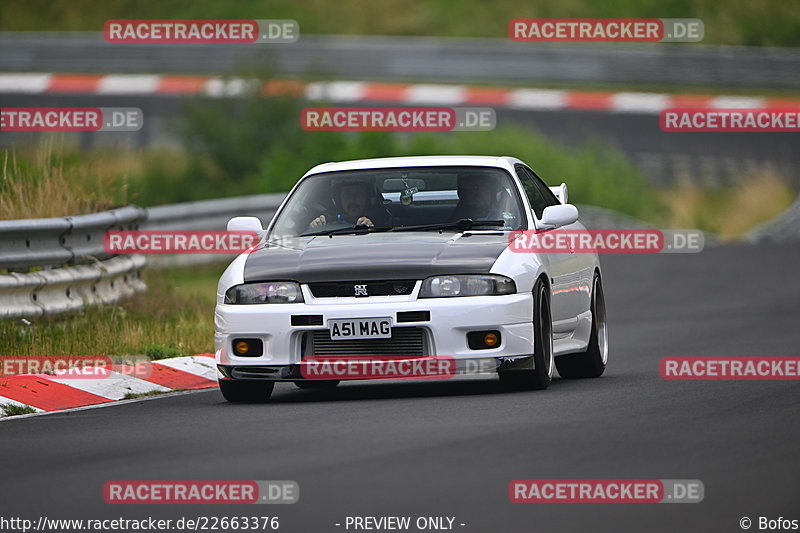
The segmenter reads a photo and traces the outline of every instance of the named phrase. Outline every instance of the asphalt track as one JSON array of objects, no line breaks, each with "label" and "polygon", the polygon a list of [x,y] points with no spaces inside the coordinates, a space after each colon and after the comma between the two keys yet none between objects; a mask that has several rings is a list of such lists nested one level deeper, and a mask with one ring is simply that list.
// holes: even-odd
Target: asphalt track
[{"label": "asphalt track", "polygon": [[[611,330],[612,356],[607,374],[597,380],[555,381],[547,391],[505,393],[495,378],[437,382],[352,383],[333,391],[302,391],[287,383],[277,386],[271,405],[227,405],[216,390],[130,403],[111,407],[0,422],[0,516],[82,518],[279,515],[282,531],[344,531],[345,516],[455,516],[455,531],[500,532],[595,531],[740,531],[739,518],[758,516],[800,518],[799,382],[681,382],[661,380],[657,365],[663,356],[800,356],[800,285],[797,281],[800,247],[739,245],[709,248],[698,255],[609,255],[602,257]],[[300,503],[274,506],[108,505],[101,498],[105,481],[128,479],[290,479],[300,482]],[[506,493],[509,481],[519,478],[616,478],[701,479],[705,485],[705,500],[695,504],[511,504]]]}]

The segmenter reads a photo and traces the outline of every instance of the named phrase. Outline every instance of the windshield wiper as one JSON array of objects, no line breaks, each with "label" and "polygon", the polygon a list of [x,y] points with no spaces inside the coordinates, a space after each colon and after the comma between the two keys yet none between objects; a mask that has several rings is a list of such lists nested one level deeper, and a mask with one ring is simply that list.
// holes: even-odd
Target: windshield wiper
[{"label": "windshield wiper", "polygon": [[472,219],[466,218],[453,222],[408,226],[395,227],[389,231],[397,232],[402,231],[419,231],[440,230],[449,229],[468,230],[476,227],[487,226],[495,227],[496,226],[505,226],[505,221],[501,220],[496,220],[474,221]]},{"label": "windshield wiper", "polygon": [[321,236],[326,235],[330,237],[334,235],[353,234],[362,234],[377,231],[387,231],[392,229],[392,226],[371,226],[363,224],[358,224],[353,226],[349,226],[316,232],[308,233],[304,233],[300,235],[301,237],[314,236]]}]

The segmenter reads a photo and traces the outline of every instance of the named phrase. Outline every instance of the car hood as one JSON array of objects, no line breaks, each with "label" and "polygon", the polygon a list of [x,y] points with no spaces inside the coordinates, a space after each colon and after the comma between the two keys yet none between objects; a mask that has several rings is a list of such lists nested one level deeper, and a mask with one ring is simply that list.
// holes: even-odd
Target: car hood
[{"label": "car hood", "polygon": [[508,247],[508,234],[415,232],[411,233],[371,233],[367,234],[306,237],[283,240],[281,244],[269,243],[250,253],[244,267],[244,281],[291,280],[303,283],[331,281],[403,279],[421,279],[435,274],[488,273],[498,257]]}]

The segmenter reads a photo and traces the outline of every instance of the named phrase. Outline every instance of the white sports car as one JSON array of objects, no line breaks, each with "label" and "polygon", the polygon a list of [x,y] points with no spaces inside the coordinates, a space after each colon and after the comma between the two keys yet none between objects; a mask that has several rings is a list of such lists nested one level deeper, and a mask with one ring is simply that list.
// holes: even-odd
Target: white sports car
[{"label": "white sports car", "polygon": [[333,387],[340,379],[310,379],[302,371],[304,362],[316,357],[367,358],[389,361],[442,356],[456,363],[457,373],[478,362],[480,370],[496,372],[503,384],[516,389],[545,389],[551,381],[555,366],[564,379],[601,376],[608,360],[608,337],[600,264],[596,253],[521,253],[511,250],[508,236],[515,230],[558,231],[583,229],[575,207],[567,203],[566,185],[550,188],[523,162],[512,157],[462,156],[388,158],[329,163],[314,167],[293,187],[265,231],[256,217],[236,217],[229,222],[228,229],[257,231],[264,237],[257,248],[234,259],[220,279],[215,314],[215,346],[221,392],[228,401],[266,401],[277,381],[291,381],[301,388]]}]

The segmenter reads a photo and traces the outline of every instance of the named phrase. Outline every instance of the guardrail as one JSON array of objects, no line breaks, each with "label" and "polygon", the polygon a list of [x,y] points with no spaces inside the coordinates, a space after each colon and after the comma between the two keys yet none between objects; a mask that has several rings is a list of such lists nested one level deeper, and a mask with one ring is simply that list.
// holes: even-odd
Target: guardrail
[{"label": "guardrail", "polygon": [[112,302],[146,288],[138,275],[145,263],[143,256],[112,257],[103,249],[103,235],[110,230],[135,230],[146,217],[146,211],[134,205],[108,211],[80,216],[0,221],[0,268],[10,272],[0,275],[0,317],[36,316],[54,314],[81,308],[87,305]]},{"label": "guardrail", "polygon": [[244,68],[264,69],[294,75],[322,74],[348,79],[445,81],[450,82],[471,82],[477,78],[499,82],[529,83],[558,82],[645,83],[659,85],[800,88],[800,50],[785,48],[664,44],[515,43],[507,39],[304,35],[295,43],[248,46],[207,43],[174,44],[106,43],[99,32],[2,32],[0,36],[0,71],[16,72],[187,73],[231,74]]},{"label": "guardrail", "polygon": [[[9,272],[0,275],[0,318],[51,315],[83,308],[87,306],[113,302],[146,289],[139,272],[149,263],[143,255],[111,256],[103,249],[103,235],[110,230],[160,229],[165,230],[224,230],[229,219],[235,216],[257,216],[265,223],[270,221],[285,194],[272,194],[230,198],[160,206],[146,209],[134,205],[99,213],[70,217],[0,221],[0,268]],[[181,255],[149,262],[156,266],[217,261],[231,257],[215,255]]]}]

